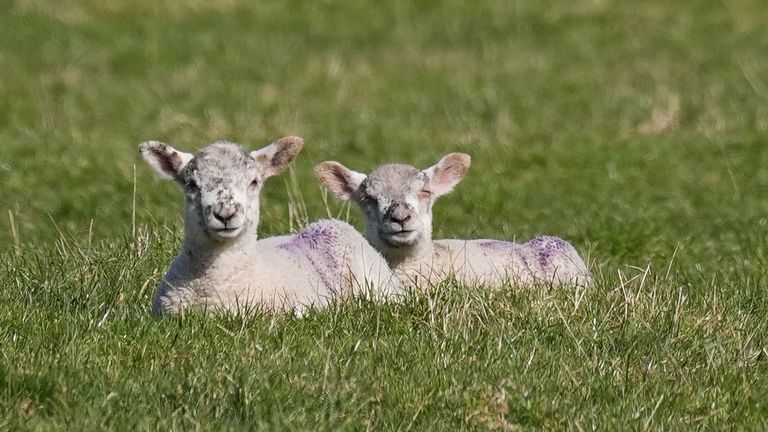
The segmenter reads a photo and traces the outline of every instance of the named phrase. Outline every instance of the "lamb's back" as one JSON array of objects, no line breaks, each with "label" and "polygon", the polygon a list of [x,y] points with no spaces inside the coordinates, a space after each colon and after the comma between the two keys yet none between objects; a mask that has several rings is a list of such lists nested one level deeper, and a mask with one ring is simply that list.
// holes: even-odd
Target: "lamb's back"
[{"label": "lamb's back", "polygon": [[573,283],[588,285],[591,281],[586,266],[576,250],[570,243],[557,237],[541,236],[524,243],[488,239],[468,240],[435,240],[435,259],[444,267],[448,267],[458,279],[466,283],[474,281],[496,287],[507,281],[519,285],[530,285],[534,283]]}]

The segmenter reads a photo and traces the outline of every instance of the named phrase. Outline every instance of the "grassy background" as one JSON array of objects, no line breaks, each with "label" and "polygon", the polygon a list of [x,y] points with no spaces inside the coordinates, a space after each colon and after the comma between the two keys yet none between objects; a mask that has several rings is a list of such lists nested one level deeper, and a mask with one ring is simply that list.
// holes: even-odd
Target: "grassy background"
[{"label": "grassy background", "polygon": [[[248,2],[73,0],[56,7],[42,0],[0,1],[0,351],[0,429],[242,429],[525,429],[767,428],[768,420],[768,302],[766,298],[768,150],[768,8],[762,0],[643,1],[398,1]],[[435,207],[436,236],[524,239],[543,233],[567,237],[589,258],[600,283],[588,292],[571,288],[493,293],[472,287],[443,286],[401,305],[340,304],[301,320],[286,316],[148,319],[152,289],[179,245],[181,196],[174,186],[156,179],[137,157],[136,144],[157,138],[189,151],[223,138],[257,148],[287,133],[304,136],[306,145],[296,164],[296,180],[312,220],[326,213],[311,166],[331,158],[363,172],[390,160],[427,167],[452,150],[471,153],[474,164],[464,183]],[[265,187],[261,232],[274,235],[292,229],[285,175]]]}]

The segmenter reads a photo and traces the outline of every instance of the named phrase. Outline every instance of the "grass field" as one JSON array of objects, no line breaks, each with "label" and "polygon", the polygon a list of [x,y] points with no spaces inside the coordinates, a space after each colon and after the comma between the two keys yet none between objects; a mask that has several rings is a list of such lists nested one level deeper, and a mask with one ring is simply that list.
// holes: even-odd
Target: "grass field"
[{"label": "grass field", "polygon": [[[0,430],[244,430],[283,430],[750,429],[768,429],[768,90],[768,7],[763,0],[637,1],[323,1],[309,2],[72,0],[55,7],[43,0],[0,0],[0,408]],[[331,158],[364,172],[385,161],[406,161],[426,168],[451,150],[471,153],[474,164],[462,185],[435,206],[436,237],[487,237],[524,240],[541,233],[563,236],[588,256],[598,283],[590,290],[563,287],[491,292],[480,287],[440,286],[396,306],[350,301],[299,319],[286,315],[149,318],[153,288],[180,244],[180,193],[172,184],[159,181],[137,156],[137,143],[159,138],[189,152],[217,139],[229,139],[256,148],[288,133],[303,136],[307,142],[295,165],[295,182],[286,174],[265,186],[261,233],[285,233],[327,213],[311,166]],[[331,212],[346,214],[344,206],[331,200]]]}]

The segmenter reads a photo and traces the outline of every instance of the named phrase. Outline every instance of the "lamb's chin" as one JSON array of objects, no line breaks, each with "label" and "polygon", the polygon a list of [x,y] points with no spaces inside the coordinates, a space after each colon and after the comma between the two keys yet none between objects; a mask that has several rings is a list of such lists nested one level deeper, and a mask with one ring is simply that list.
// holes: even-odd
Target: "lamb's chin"
[{"label": "lamb's chin", "polygon": [[243,231],[242,227],[231,229],[208,229],[207,232],[209,237],[214,240],[221,241],[229,241],[234,239],[240,236]]}]

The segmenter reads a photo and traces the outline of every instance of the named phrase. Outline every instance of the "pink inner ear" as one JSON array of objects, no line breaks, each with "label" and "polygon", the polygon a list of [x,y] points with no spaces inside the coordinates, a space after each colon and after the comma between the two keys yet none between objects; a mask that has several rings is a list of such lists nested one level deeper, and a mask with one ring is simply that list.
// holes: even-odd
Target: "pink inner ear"
[{"label": "pink inner ear", "polygon": [[342,167],[329,163],[325,163],[317,166],[315,169],[316,174],[323,185],[340,198],[345,199],[349,199],[354,191],[353,190],[350,184],[351,180],[348,175],[344,172]]},{"label": "pink inner ear", "polygon": [[438,185],[442,187],[446,187],[451,188],[460,178],[460,169],[453,165],[449,165],[444,167],[439,167],[434,178],[434,182]]},{"label": "pink inner ear", "polygon": [[272,166],[276,168],[280,168],[288,164],[292,161],[294,154],[289,147],[285,147],[280,149],[273,157],[271,162]]},{"label": "pink inner ear", "polygon": [[338,194],[350,196],[353,192],[349,184],[349,179],[342,173],[335,169],[330,171],[329,182],[332,189]]},{"label": "pink inner ear", "polygon": [[159,163],[161,170],[162,170],[170,175],[175,176],[178,174],[176,167],[180,164],[181,160],[176,152],[171,152],[167,153],[160,151],[153,150],[153,152],[156,156],[156,159]]},{"label": "pink inner ear", "polygon": [[433,176],[432,183],[433,192],[439,195],[451,191],[454,186],[462,179],[466,171],[466,167],[460,161],[452,160],[448,160],[438,165]]}]

